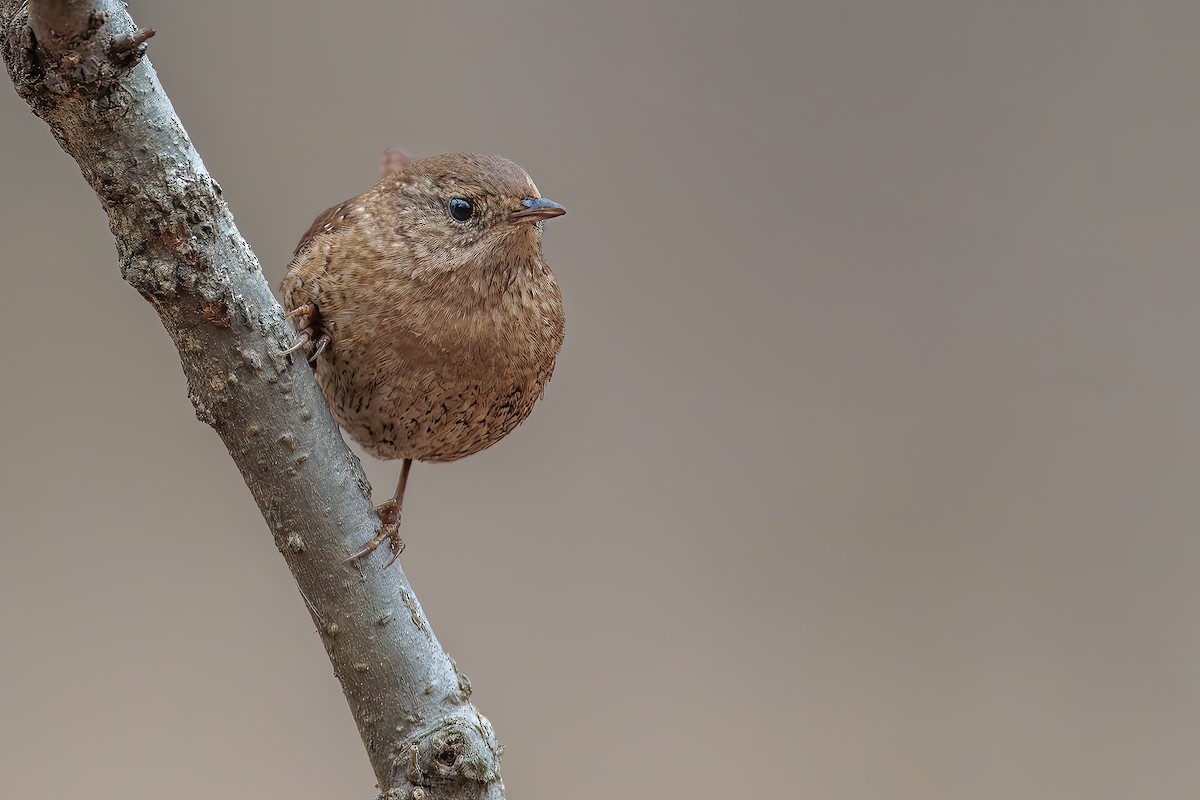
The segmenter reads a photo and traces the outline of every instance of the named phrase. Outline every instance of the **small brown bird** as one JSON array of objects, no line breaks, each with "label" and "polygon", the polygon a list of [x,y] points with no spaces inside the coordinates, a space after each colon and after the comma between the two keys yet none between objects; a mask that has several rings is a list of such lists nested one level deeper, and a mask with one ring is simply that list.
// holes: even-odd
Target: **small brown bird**
[{"label": "small brown bird", "polygon": [[318,381],[336,420],[349,435],[377,459],[404,459],[394,497],[376,508],[384,526],[353,558],[360,557],[389,540],[395,561],[404,545],[398,534],[403,496],[412,460],[450,462],[481,451],[500,440],[527,417],[550,379],[565,332],[561,292],[541,249],[541,221],[566,213],[561,205],[543,198],[523,168],[496,155],[449,154],[381,168],[385,176],[368,191],[320,215],[299,243],[282,284],[288,316],[295,319],[300,338],[287,352],[303,349],[314,364]]}]

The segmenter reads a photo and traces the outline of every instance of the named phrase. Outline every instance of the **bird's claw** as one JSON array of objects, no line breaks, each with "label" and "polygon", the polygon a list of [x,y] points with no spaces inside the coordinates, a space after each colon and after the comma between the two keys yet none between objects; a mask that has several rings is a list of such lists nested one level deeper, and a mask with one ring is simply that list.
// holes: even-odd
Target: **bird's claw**
[{"label": "bird's claw", "polygon": [[298,340],[289,347],[281,352],[282,355],[289,355],[311,344],[311,335],[306,329],[299,332]]},{"label": "bird's claw", "polygon": [[374,509],[382,523],[380,532],[369,541],[358,551],[345,560],[349,562],[355,560],[376,550],[386,540],[392,552],[392,556],[383,569],[388,568],[396,562],[405,548],[405,544],[399,535],[400,521],[400,508],[393,498]]},{"label": "bird's claw", "polygon": [[330,341],[330,336],[326,333],[322,333],[317,340],[312,354],[308,359],[310,364],[315,363],[316,360],[326,348]]},{"label": "bird's claw", "polygon": [[323,332],[317,333],[317,307],[311,303],[306,303],[285,313],[285,319],[298,319],[296,323],[298,338],[290,347],[282,351],[281,355],[289,355],[299,350],[303,349],[310,364],[315,363],[316,359],[326,348],[330,342],[330,334]]}]

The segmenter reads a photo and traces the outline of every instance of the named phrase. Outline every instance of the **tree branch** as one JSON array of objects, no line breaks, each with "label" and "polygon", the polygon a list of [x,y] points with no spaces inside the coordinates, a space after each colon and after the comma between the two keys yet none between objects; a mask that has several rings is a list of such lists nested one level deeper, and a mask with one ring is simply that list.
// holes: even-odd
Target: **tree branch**
[{"label": "tree branch", "polygon": [[279,355],[293,337],[252,253],[237,230],[217,184],[207,172],[143,52],[150,30],[138,29],[118,0],[0,0],[0,43],[14,86],[76,162],[108,213],[123,277],[154,306],[178,349],[196,415],[219,433],[263,514],[309,608],[356,721],[383,794],[389,798],[502,798],[498,747],[490,725],[469,701],[470,685],[438,643],[401,569],[382,570],[386,554],[346,561],[379,527],[360,462],[346,447],[304,360]]}]

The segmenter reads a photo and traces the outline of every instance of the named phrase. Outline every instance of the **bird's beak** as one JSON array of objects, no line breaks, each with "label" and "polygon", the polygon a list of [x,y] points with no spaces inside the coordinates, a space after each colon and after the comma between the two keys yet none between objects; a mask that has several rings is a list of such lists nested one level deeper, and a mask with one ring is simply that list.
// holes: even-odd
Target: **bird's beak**
[{"label": "bird's beak", "polygon": [[512,213],[509,218],[516,222],[534,222],[560,216],[566,213],[566,209],[561,205],[551,200],[543,198],[529,198],[521,201],[521,209]]}]

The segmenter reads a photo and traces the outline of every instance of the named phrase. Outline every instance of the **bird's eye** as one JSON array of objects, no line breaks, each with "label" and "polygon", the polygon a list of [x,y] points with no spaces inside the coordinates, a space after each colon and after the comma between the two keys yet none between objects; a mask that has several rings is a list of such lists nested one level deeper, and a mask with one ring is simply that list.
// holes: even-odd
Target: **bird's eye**
[{"label": "bird's eye", "polygon": [[473,213],[473,207],[471,202],[463,198],[451,198],[448,203],[448,213],[451,218],[458,222],[465,222],[470,219]]}]

